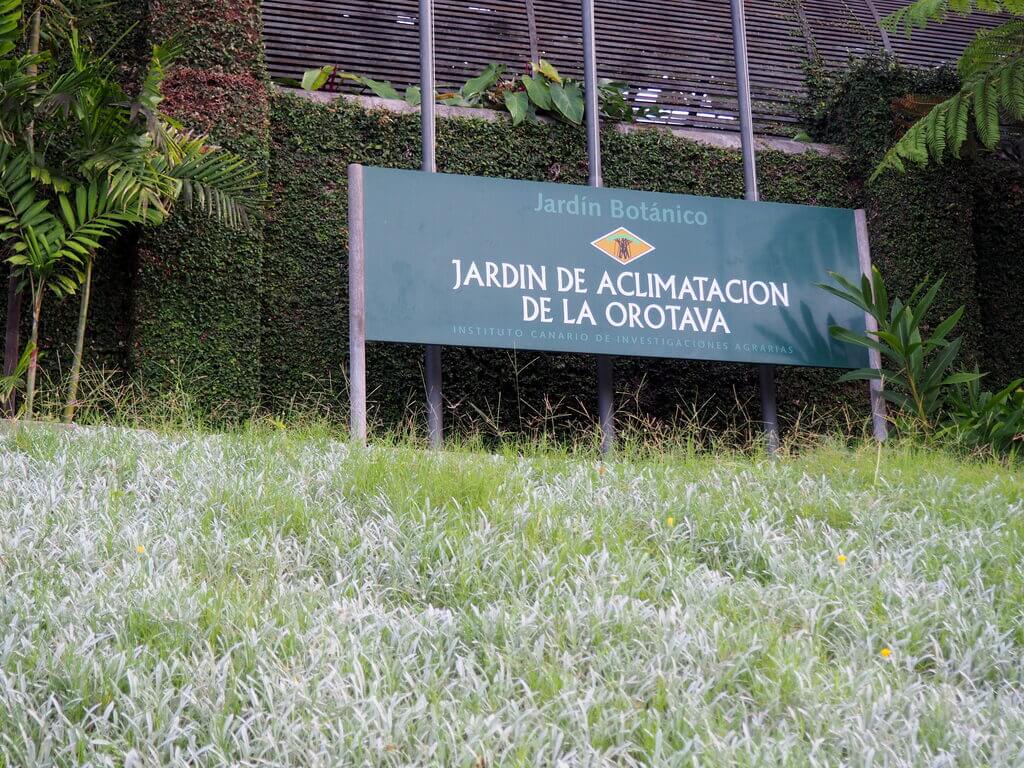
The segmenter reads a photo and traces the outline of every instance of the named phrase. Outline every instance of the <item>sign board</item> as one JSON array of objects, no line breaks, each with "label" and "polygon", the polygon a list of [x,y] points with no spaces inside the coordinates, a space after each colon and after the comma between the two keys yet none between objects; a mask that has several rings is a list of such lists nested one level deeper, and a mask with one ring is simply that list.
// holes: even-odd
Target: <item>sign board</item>
[{"label": "sign board", "polygon": [[864,331],[865,314],[817,287],[832,270],[856,279],[861,273],[855,212],[851,210],[395,170],[360,168],[362,244],[352,250],[363,279],[365,339],[381,341],[845,368],[867,366],[867,350],[832,340],[827,330],[832,323]]}]

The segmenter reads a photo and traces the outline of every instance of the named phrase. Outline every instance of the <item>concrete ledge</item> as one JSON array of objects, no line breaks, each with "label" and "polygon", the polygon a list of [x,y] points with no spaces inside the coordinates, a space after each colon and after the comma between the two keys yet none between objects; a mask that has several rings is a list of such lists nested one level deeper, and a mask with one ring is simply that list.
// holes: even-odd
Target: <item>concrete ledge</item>
[{"label": "concrete ledge", "polygon": [[[631,133],[645,131],[657,131],[666,132],[683,139],[718,148],[737,151],[741,150],[740,135],[736,132],[663,125],[651,123],[616,123],[613,128],[620,133]],[[330,104],[340,99],[357,104],[368,110],[380,110],[401,114],[418,113],[420,109],[400,100],[383,99],[378,97],[333,93],[318,91],[314,92],[277,86],[277,90],[317,103]],[[775,136],[759,135],[754,138],[757,149],[777,151],[792,155],[811,154],[840,157],[845,154],[841,147],[826,144],[805,142]],[[438,118],[466,118],[493,122],[511,119],[506,113],[490,109],[458,107],[438,105],[436,109]]]}]

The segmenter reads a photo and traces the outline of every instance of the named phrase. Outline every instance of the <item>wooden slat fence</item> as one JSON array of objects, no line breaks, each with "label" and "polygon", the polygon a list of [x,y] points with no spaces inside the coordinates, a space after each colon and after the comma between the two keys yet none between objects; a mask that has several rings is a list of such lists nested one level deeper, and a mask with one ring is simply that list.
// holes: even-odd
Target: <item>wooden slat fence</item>
[{"label": "wooden slat fence", "polygon": [[[655,105],[661,110],[659,121],[677,125],[736,129],[736,103],[728,0],[596,0],[596,22],[599,76],[628,82],[633,103]],[[917,32],[912,38],[883,32],[877,20],[904,4],[903,0],[747,0],[752,92],[755,121],[762,132],[784,132],[796,119],[796,104],[805,92],[805,66],[815,56],[831,68],[843,67],[853,58],[887,50],[908,66],[934,67],[954,60],[980,25],[991,26],[999,22],[997,17],[952,18],[945,24]],[[298,79],[307,68],[326,64],[402,86],[418,82],[417,0],[262,0],[268,64],[271,75]],[[505,63],[512,71],[526,71],[531,54],[526,0],[435,0],[438,85],[459,85],[491,62]],[[580,12],[578,4],[559,0],[534,0],[540,54],[566,74],[581,76]]]}]

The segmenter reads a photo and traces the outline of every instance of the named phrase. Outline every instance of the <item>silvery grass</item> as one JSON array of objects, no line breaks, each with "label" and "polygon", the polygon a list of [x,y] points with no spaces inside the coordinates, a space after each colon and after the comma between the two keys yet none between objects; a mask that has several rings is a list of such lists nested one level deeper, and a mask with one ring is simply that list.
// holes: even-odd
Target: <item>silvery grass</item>
[{"label": "silvery grass", "polygon": [[1021,766],[1024,762],[1024,478],[1010,469],[897,447],[885,450],[877,477],[874,451],[825,447],[780,461],[740,456],[622,458],[607,464],[555,455],[430,454],[396,446],[357,450],[315,435],[259,430],[216,436],[165,435],[104,428],[66,432],[33,428],[0,436],[0,766],[349,765]]}]

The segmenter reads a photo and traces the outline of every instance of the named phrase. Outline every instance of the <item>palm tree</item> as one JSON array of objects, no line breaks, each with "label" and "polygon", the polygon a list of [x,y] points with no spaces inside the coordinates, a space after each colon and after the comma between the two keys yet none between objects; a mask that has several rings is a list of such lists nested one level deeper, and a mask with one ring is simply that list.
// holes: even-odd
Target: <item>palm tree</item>
[{"label": "palm tree", "polygon": [[0,240],[10,252],[8,259],[24,287],[28,286],[32,304],[31,335],[29,345],[31,351],[27,372],[25,411],[31,416],[33,410],[38,359],[38,334],[43,300],[47,289],[58,296],[74,292],[81,277],[80,267],[84,255],[135,221],[132,215],[121,210],[123,197],[132,195],[130,179],[123,177],[102,185],[96,182],[76,187],[73,199],[62,193],[57,196],[59,215],[51,210],[51,200],[39,198],[36,192],[30,155],[0,143]]},{"label": "palm tree", "polygon": [[[44,36],[49,50],[5,59],[0,64],[0,170],[15,197],[0,197],[0,222],[12,265],[21,281],[30,288],[33,302],[33,343],[37,342],[38,318],[45,289],[64,294],[82,288],[76,343],[64,416],[67,422],[73,419],[83,355],[94,261],[111,238],[130,225],[160,225],[179,202],[187,207],[197,207],[231,227],[245,227],[259,192],[259,175],[253,166],[212,144],[205,136],[193,134],[160,111],[162,82],[178,51],[174,45],[156,45],[137,95],[132,99],[116,81],[114,66],[107,54],[98,55],[82,42],[74,24],[57,24]],[[31,29],[24,29],[22,0],[0,0],[0,51],[13,52],[21,39],[37,40],[38,11],[31,16]],[[45,116],[44,130],[63,139],[60,165],[52,168],[37,150],[33,126]],[[27,390],[34,393],[36,362],[33,351]],[[60,218],[49,212],[50,202],[59,203]],[[22,221],[27,212],[49,219]]]}]

